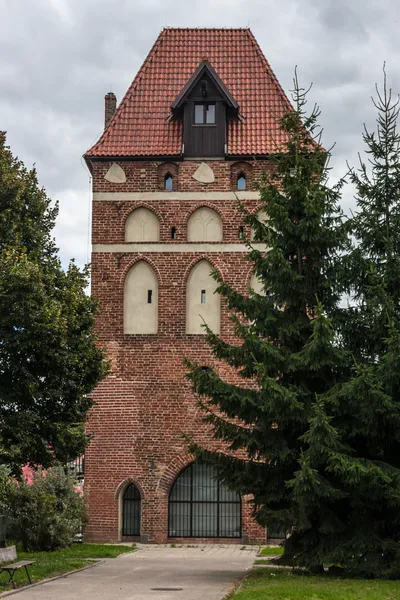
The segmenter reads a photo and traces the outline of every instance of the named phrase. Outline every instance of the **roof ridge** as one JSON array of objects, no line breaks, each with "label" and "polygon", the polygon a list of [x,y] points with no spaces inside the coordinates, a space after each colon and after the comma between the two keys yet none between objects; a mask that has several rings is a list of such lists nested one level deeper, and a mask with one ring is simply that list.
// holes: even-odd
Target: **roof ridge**
[{"label": "roof ridge", "polygon": [[186,27],[164,26],[162,31],[167,30],[188,30],[195,31],[199,30],[222,31],[245,31],[249,30],[251,31],[250,27]]},{"label": "roof ridge", "polygon": [[161,44],[165,35],[165,28],[163,28],[154,43],[133,80],[122,99],[108,124],[97,142],[86,151],[86,154],[93,150],[94,150],[103,145],[109,136],[115,121],[120,113],[121,113],[132,93],[136,88],[148,66],[151,62],[158,48]]}]

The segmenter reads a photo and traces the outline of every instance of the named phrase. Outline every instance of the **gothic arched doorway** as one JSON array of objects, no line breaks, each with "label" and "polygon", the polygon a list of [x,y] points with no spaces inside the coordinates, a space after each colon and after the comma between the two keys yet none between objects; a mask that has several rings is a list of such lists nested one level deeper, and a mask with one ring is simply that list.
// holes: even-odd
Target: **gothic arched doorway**
[{"label": "gothic arched doorway", "polygon": [[139,491],[135,484],[131,482],[125,489],[123,494],[122,513],[122,536],[140,536],[141,505],[141,496]]}]

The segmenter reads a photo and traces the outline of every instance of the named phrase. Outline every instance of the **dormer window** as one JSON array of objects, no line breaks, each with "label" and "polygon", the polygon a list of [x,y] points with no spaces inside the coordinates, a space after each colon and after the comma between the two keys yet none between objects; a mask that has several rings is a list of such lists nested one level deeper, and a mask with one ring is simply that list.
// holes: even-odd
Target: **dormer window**
[{"label": "dormer window", "polygon": [[202,157],[216,157],[223,158],[227,150],[227,121],[239,119],[239,105],[212,66],[207,60],[203,60],[184,86],[171,106],[172,118],[183,121],[183,149],[184,157],[198,159]]},{"label": "dormer window", "polygon": [[237,178],[237,189],[238,191],[242,191],[246,190],[246,177],[244,173],[240,173]]},{"label": "dormer window", "polygon": [[195,125],[208,125],[216,123],[215,114],[215,103],[196,103],[195,105],[194,120]]},{"label": "dormer window", "polygon": [[173,189],[173,178],[171,174],[169,173],[167,173],[164,178],[164,189],[167,191],[172,191]]}]

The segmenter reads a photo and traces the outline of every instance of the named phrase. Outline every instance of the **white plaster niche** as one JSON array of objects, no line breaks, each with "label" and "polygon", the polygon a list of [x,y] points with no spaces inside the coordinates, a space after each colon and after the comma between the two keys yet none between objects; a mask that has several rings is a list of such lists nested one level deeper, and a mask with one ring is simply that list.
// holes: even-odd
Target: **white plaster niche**
[{"label": "white plaster niche", "polygon": [[201,183],[213,183],[215,180],[214,173],[210,166],[208,165],[204,162],[202,162],[199,166],[195,172],[192,177],[197,181]]},{"label": "white plaster niche", "polygon": [[126,220],[125,229],[125,242],[131,242],[159,241],[159,221],[156,215],[146,208],[138,208],[132,212]]},{"label": "white plaster niche", "polygon": [[195,211],[191,216],[188,223],[188,241],[194,242],[213,241],[222,241],[222,223],[220,217],[214,210],[204,207]]},{"label": "white plaster niche", "polygon": [[211,274],[212,266],[207,260],[201,260],[192,269],[188,277],[186,295],[187,308],[186,323],[186,333],[193,334],[201,334],[205,336],[206,332],[202,326],[205,321],[207,324],[214,333],[220,334],[220,295],[215,293],[216,283]]},{"label": "white plaster niche", "polygon": [[152,268],[144,261],[138,261],[129,271],[125,279],[124,294],[124,332],[128,334],[156,334],[158,327],[158,280]]},{"label": "white plaster niche", "polygon": [[126,182],[126,176],[124,171],[121,166],[120,167],[117,163],[113,163],[107,172],[104,178],[108,181],[112,183],[117,183],[117,184]]}]

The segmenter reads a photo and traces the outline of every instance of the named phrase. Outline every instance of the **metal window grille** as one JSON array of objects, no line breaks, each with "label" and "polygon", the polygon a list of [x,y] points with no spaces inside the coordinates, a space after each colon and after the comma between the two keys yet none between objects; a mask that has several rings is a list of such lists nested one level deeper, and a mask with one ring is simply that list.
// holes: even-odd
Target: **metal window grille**
[{"label": "metal window grille", "polygon": [[125,490],[123,497],[123,522],[122,535],[127,536],[139,536],[140,534],[141,499],[140,493],[137,487],[132,482]]},{"label": "metal window grille", "polygon": [[193,463],[180,474],[171,490],[169,501],[169,537],[234,538],[240,538],[242,526],[241,517],[241,499],[239,494],[228,489],[224,484],[219,481],[215,470],[212,466]]},{"label": "metal window grille", "polygon": [[70,473],[74,475],[75,476],[78,482],[83,482],[84,478],[84,460],[85,462],[84,456],[80,456],[75,459],[75,460],[68,463],[69,469],[70,469]]}]

